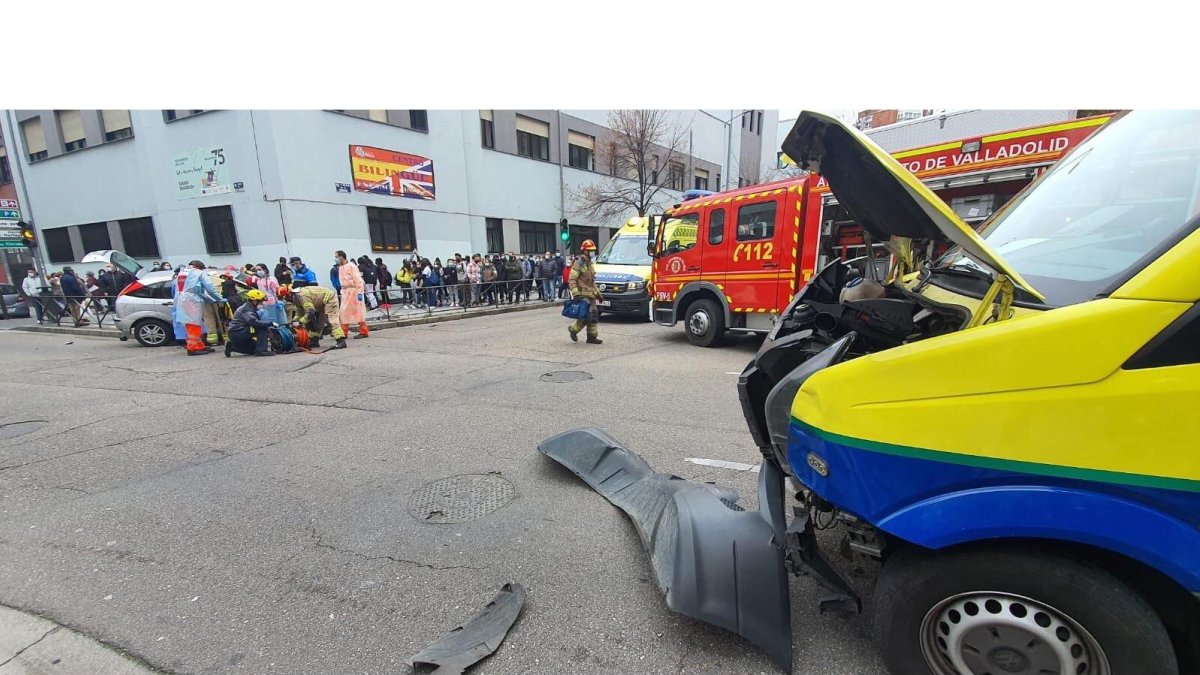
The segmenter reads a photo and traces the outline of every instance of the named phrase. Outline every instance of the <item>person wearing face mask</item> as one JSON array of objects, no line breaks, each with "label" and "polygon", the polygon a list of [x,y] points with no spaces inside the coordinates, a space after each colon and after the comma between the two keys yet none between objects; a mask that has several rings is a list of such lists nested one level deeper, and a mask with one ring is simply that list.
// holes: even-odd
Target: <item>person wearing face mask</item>
[{"label": "person wearing face mask", "polygon": [[270,321],[281,325],[286,323],[286,316],[284,310],[283,303],[278,300],[277,293],[280,285],[271,273],[265,263],[260,263],[256,266],[254,275],[257,279],[257,288],[264,293],[265,297],[260,306]]},{"label": "person wearing face mask", "polygon": [[357,266],[349,261],[344,251],[339,250],[334,254],[338,267],[340,286],[340,322],[344,333],[348,333],[350,325],[358,325],[358,332],[354,339],[369,338],[369,332],[366,322],[366,307],[364,303],[364,282]]},{"label": "person wearing face mask", "polygon": [[218,306],[223,300],[210,280],[204,263],[194,259],[176,279],[177,288],[174,301],[177,320],[184,325],[186,333],[187,356],[211,353],[215,350],[206,345],[202,336],[206,305]]},{"label": "person wearing face mask", "polygon": [[318,286],[316,274],[308,266],[304,264],[301,258],[297,257],[292,257],[289,262],[292,269],[292,274],[293,280],[292,287],[297,288],[307,286]]},{"label": "person wearing face mask", "polygon": [[279,285],[288,285],[291,281],[291,274],[285,257],[280,256],[274,270],[274,277]]},{"label": "person wearing face mask", "polygon": [[481,290],[482,272],[481,255],[476,253],[464,264],[465,281],[470,284],[470,293],[469,304],[473,306],[481,304],[482,298]]},{"label": "person wearing face mask", "polygon": [[520,285],[523,279],[523,273],[519,262],[515,254],[510,253],[504,263],[504,275],[506,283],[506,287],[505,291],[508,303],[512,304],[519,295]]},{"label": "person wearing face mask", "polygon": [[556,284],[555,282],[557,278],[556,265],[551,253],[547,252],[542,260],[538,262],[538,276],[541,282],[541,297],[543,301],[548,302],[553,301],[556,296]]},{"label": "person wearing face mask", "polygon": [[589,311],[587,319],[577,319],[568,329],[571,341],[577,341],[578,333],[586,327],[587,333],[586,342],[590,344],[603,344],[598,335],[598,305],[601,295],[595,283],[595,274],[591,259],[596,250],[596,245],[591,239],[582,241],[580,257],[571,265],[568,284],[572,298],[589,300]]},{"label": "person wearing face mask", "polygon": [[44,308],[38,298],[42,284],[38,277],[37,272],[33,269],[28,269],[26,278],[22,280],[22,291],[25,303],[30,310],[31,315],[36,314],[37,321],[39,325],[43,323],[44,319]]}]

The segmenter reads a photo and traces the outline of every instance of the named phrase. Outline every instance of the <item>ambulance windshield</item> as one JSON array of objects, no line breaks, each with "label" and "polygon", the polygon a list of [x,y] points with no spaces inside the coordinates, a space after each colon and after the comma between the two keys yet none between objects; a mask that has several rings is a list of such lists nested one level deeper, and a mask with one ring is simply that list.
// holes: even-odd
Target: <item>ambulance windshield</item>
[{"label": "ambulance windshield", "polygon": [[612,238],[597,258],[596,263],[619,265],[650,265],[652,261],[647,251],[647,238],[645,234],[619,234]]},{"label": "ambulance windshield", "polygon": [[[981,231],[983,238],[1018,272],[1047,296],[1046,305],[1061,306],[1094,299],[1142,265],[1142,259],[1160,246],[1179,237],[1200,211],[1200,112],[1194,111],[1135,112],[1116,118],[1061,161],[1037,183],[1001,209]],[[941,260],[943,264],[980,266],[957,249]]]}]

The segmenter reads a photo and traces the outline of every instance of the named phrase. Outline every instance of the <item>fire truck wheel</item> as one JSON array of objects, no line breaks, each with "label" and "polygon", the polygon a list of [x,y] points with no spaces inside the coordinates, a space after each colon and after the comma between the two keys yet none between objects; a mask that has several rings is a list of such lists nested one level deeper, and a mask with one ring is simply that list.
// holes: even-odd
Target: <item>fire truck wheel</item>
[{"label": "fire truck wheel", "polygon": [[1044,552],[982,549],[943,553],[898,552],[884,565],[874,592],[874,631],[886,664],[893,673],[931,673],[938,675],[965,673],[1086,673],[1090,675],[1120,675],[1126,673],[1178,674],[1179,670],[1170,638],[1156,613],[1138,593],[1104,570],[1084,562]]},{"label": "fire truck wheel", "polygon": [[685,322],[685,330],[688,339],[692,344],[703,347],[713,347],[719,344],[724,335],[725,329],[724,314],[721,307],[714,301],[709,299],[701,299],[692,303],[687,310]]}]

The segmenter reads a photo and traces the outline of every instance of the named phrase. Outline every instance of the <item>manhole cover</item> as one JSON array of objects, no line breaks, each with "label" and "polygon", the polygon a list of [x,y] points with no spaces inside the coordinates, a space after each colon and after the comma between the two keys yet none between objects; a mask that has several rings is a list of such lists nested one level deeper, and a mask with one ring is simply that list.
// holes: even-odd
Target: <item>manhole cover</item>
[{"label": "manhole cover", "polygon": [[494,475],[483,475],[465,474],[445,478],[426,484],[412,493],[408,507],[410,515],[419,522],[442,524],[458,523],[480,518],[505,506],[515,497],[516,492],[514,486],[504,478]]},{"label": "manhole cover", "polygon": [[584,371],[552,371],[542,375],[540,378],[542,382],[563,383],[567,383],[593,379],[592,375]]},{"label": "manhole cover", "polygon": [[38,420],[31,420],[4,424],[0,424],[0,439],[8,439],[28,434],[41,429],[48,425],[48,421]]}]

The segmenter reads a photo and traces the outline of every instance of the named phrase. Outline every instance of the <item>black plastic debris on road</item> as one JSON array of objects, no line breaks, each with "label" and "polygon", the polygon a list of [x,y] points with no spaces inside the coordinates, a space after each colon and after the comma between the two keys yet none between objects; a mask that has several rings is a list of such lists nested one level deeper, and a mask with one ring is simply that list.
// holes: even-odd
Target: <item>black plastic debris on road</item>
[{"label": "black plastic debris on road", "polygon": [[540,376],[540,380],[544,382],[557,383],[569,383],[593,379],[592,375],[585,371],[578,371],[564,370],[562,371],[551,371]]},{"label": "black plastic debris on road", "polygon": [[746,511],[737,505],[737,491],[655,472],[645,460],[599,429],[587,428],[563,433],[543,441],[537,450],[566,467],[630,517],[648,554],[658,584],[671,610],[737,633],[765,650],[787,673],[792,671],[792,638],[788,575],[785,567],[783,545],[785,524],[782,475],[772,462],[764,462],[759,478],[759,511]]},{"label": "black plastic debris on road", "polygon": [[526,595],[525,589],[518,583],[507,583],[483,609],[464,623],[454,628],[444,637],[412,657],[411,664],[418,673],[433,673],[437,675],[455,675],[495,652],[520,614]]}]

